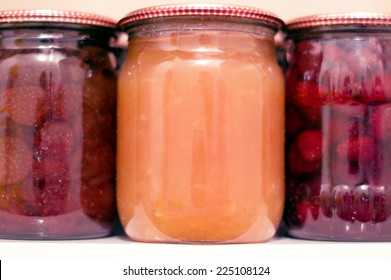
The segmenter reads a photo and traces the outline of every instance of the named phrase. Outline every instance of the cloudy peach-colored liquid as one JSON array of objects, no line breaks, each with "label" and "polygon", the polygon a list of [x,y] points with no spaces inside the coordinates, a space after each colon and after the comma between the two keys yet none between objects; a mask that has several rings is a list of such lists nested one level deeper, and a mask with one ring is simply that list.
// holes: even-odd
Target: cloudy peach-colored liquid
[{"label": "cloudy peach-colored liquid", "polygon": [[176,35],[161,35],[155,38],[145,38],[137,37],[130,40],[128,55],[119,77],[118,118],[117,196],[120,219],[127,235],[135,240],[153,242],[259,242],[267,240],[274,235],[281,218],[284,198],[283,162],[284,102],[283,77],[275,61],[272,40],[254,34],[207,31]]}]

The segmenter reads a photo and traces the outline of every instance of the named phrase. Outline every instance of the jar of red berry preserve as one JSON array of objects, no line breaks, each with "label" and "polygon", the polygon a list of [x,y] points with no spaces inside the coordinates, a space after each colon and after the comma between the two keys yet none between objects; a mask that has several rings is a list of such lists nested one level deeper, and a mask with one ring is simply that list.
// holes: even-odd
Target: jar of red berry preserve
[{"label": "jar of red berry preserve", "polygon": [[289,43],[289,68],[287,74],[286,130],[287,188],[285,219],[290,235],[301,238],[329,240],[351,240],[362,241],[391,240],[391,77],[391,15],[359,13],[314,16],[296,19],[287,24]]},{"label": "jar of red berry preserve", "polygon": [[109,59],[110,43],[115,33],[116,21],[99,16],[75,12],[39,10],[0,11],[0,232],[0,238],[41,239],[70,239],[106,236],[111,232],[115,215],[115,193],[114,186],[116,90],[116,77]]},{"label": "jar of red berry preserve", "polygon": [[272,14],[263,10],[247,7],[224,5],[189,4],[185,5],[169,5],[142,9],[132,12],[120,21],[120,27],[129,34],[128,52],[118,78],[118,124],[117,193],[118,209],[121,222],[128,236],[135,240],[150,242],[195,242],[238,243],[261,242],[273,238],[282,216],[284,201],[284,78],[275,58],[274,36],[277,29],[282,26],[282,21]]}]

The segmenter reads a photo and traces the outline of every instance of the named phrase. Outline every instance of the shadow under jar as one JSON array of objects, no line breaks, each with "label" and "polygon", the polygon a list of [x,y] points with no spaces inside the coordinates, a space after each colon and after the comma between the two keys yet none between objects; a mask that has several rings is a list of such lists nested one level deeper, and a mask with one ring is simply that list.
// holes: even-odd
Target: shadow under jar
[{"label": "shadow under jar", "polygon": [[351,241],[391,241],[391,43],[391,16],[378,14],[349,13],[300,18],[287,23],[290,46],[288,51],[289,63],[286,85],[286,152],[287,164],[286,203],[284,219],[288,227],[289,234],[295,237],[313,239]]},{"label": "shadow under jar", "polygon": [[109,41],[113,38],[116,25],[114,21],[95,15],[73,12],[41,10],[0,11],[0,237],[20,239],[75,239],[107,236],[111,232],[115,216],[115,125],[116,103],[116,78],[109,57]]},{"label": "shadow under jar", "polygon": [[276,30],[282,23],[278,18],[264,11],[250,8],[219,5],[177,5],[143,9],[131,13],[120,22],[120,26],[129,33],[129,46],[128,53],[119,75],[118,116],[118,126],[117,199],[120,218],[126,233],[134,240],[150,242],[206,242],[229,243],[260,242],[271,238],[275,233],[282,215],[284,195],[283,172],[283,144],[284,88],[283,77],[275,58],[273,39]]}]

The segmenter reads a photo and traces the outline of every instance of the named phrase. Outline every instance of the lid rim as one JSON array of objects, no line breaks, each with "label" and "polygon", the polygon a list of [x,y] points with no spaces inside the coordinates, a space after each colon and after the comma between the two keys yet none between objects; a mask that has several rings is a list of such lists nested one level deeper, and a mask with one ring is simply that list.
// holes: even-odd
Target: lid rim
[{"label": "lid rim", "polygon": [[381,26],[391,26],[391,14],[378,13],[362,12],[354,12],[350,13],[343,13],[323,14],[301,17],[291,20],[286,23],[286,31],[293,31],[305,29],[310,28],[322,27],[343,26],[359,25],[374,26],[372,27]]},{"label": "lid rim", "polygon": [[129,13],[121,19],[118,23],[119,28],[124,29],[129,25],[142,20],[162,18],[169,18],[185,16],[214,16],[218,17],[224,16],[229,17],[250,19],[257,20],[262,20],[276,29],[283,28],[284,23],[278,16],[271,12],[261,9],[237,5],[213,4],[186,4],[180,5],[174,4],[172,5],[165,5],[148,7],[136,10]]},{"label": "lid rim", "polygon": [[52,23],[75,24],[86,25],[116,29],[117,25],[115,20],[105,16],[89,13],[74,11],[61,10],[41,9],[21,9],[19,10],[8,10],[0,11],[0,28],[2,24],[33,23]]}]

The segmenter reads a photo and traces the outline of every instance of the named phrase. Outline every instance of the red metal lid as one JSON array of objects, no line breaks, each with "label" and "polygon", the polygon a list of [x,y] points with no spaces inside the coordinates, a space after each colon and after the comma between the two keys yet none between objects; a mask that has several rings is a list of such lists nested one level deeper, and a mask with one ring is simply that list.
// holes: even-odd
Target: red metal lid
[{"label": "red metal lid", "polygon": [[119,27],[123,28],[130,24],[140,20],[165,17],[186,16],[193,16],[197,17],[204,16],[221,16],[241,18],[251,19],[263,21],[267,24],[276,29],[283,27],[283,21],[274,14],[270,12],[260,9],[242,6],[218,4],[186,4],[184,5],[167,5],[150,7],[134,11],[128,14],[122,19],[119,22]]},{"label": "red metal lid", "polygon": [[354,13],[328,14],[303,17],[292,20],[287,22],[286,26],[287,30],[295,30],[316,27],[346,26],[358,25],[365,26],[391,26],[391,15],[387,14],[360,12]]},{"label": "red metal lid", "polygon": [[0,24],[15,23],[53,23],[76,24],[89,25],[110,28],[116,28],[116,21],[113,19],[98,15],[86,13],[71,11],[45,10],[6,10],[4,11],[0,11]]}]

